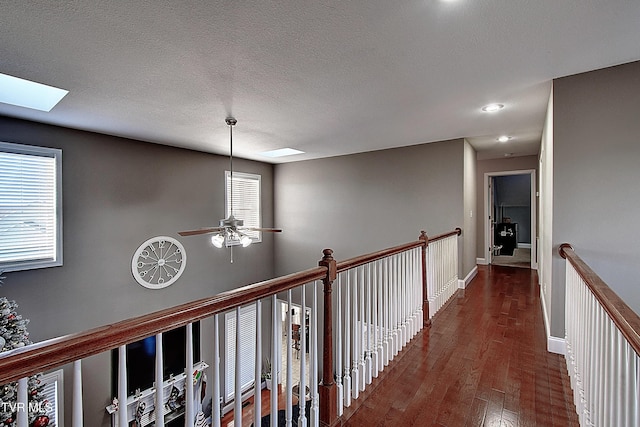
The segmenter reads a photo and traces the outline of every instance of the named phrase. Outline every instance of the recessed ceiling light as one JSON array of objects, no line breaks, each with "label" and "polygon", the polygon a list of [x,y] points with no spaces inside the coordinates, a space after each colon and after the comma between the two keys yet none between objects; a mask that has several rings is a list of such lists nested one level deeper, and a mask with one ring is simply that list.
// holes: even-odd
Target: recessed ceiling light
[{"label": "recessed ceiling light", "polygon": [[495,112],[500,110],[504,108],[504,105],[502,104],[492,103],[494,104],[489,104],[482,107],[482,111],[487,112]]},{"label": "recessed ceiling light", "polygon": [[508,141],[512,139],[512,137],[504,135],[496,139],[500,142],[503,143]]},{"label": "recessed ceiling light", "polygon": [[296,149],[288,148],[281,148],[283,149],[278,149],[270,151],[268,151],[260,153],[260,155],[267,157],[272,157],[272,158],[288,156],[292,155],[303,154],[304,152]]},{"label": "recessed ceiling light", "polygon": [[48,112],[56,105],[67,95],[69,91],[51,86],[15,77],[0,73],[0,102],[7,104]]}]

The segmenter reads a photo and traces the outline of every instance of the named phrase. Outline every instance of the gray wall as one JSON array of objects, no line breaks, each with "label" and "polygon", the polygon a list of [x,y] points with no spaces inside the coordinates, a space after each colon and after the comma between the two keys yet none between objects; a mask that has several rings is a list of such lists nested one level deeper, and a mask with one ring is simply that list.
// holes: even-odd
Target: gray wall
[{"label": "gray wall", "polygon": [[640,226],[638,219],[640,212],[640,121],[640,61],[628,64],[554,80],[553,195],[553,255],[552,336],[564,337],[563,305],[564,297],[564,261],[555,253],[559,244],[569,241],[577,252],[636,312],[640,313],[640,290],[638,286]]},{"label": "gray wall", "polygon": [[484,177],[485,173],[522,170],[528,170],[532,169],[537,170],[538,166],[537,156],[522,156],[508,158],[481,160],[477,160],[476,186],[477,192],[477,209],[476,222],[477,232],[476,253],[478,258],[485,258],[485,238],[484,217],[486,214],[484,211]]},{"label": "gray wall", "polygon": [[[276,165],[275,170],[275,207],[276,224],[286,230],[276,242],[276,274],[285,274],[317,265],[323,248],[333,248],[338,261],[343,259],[417,239],[421,229],[432,235],[463,226],[464,139],[338,157]],[[467,274],[467,270],[462,272],[462,278]]]},{"label": "gray wall", "polygon": [[477,154],[474,148],[465,139],[464,144],[464,171],[463,194],[464,201],[463,216],[462,253],[461,260],[460,279],[465,279],[468,274],[476,265],[476,258],[475,253],[477,234],[476,226],[477,222],[475,218],[478,216],[477,205],[476,182],[477,170]]},{"label": "gray wall", "polygon": [[[273,277],[273,235],[264,234],[263,242],[235,252],[235,263],[230,265],[228,250],[215,250],[205,237],[179,238],[177,231],[216,224],[224,214],[224,170],[228,168],[228,159],[224,157],[108,136],[0,117],[0,141],[61,148],[63,152],[64,266],[30,271],[8,273],[1,294],[18,302],[20,315],[31,320],[28,328],[34,341],[84,330],[215,294],[223,290]],[[158,235],[167,235],[180,239],[187,253],[187,267],[181,278],[170,287],[160,290],[149,290],[137,284],[131,273],[131,259],[138,246],[147,239]],[[91,425],[108,424],[104,408],[110,401],[110,367],[108,353],[85,360],[84,387],[86,397],[85,418]],[[234,170],[262,174],[263,220],[265,225],[273,225],[273,165],[238,159],[234,163]],[[205,354],[210,352],[210,341],[202,346]]]}]

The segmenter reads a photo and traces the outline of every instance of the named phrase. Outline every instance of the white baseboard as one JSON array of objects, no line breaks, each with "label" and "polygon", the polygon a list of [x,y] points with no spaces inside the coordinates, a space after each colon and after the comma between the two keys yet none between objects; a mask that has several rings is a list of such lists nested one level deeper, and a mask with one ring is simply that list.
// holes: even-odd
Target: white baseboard
[{"label": "white baseboard", "polygon": [[548,313],[543,292],[540,286],[540,298],[542,307],[543,315],[543,319],[545,327],[545,331],[547,339],[547,351],[553,353],[562,355],[566,357],[566,342],[564,338],[560,338],[556,337],[550,335],[550,327],[549,322]]},{"label": "white baseboard", "polygon": [[517,247],[520,248],[529,248],[529,250],[532,246],[531,243],[517,243]]},{"label": "white baseboard", "polygon": [[469,273],[464,279],[459,279],[458,282],[458,288],[461,289],[465,289],[467,286],[473,279],[477,275],[478,271],[477,265],[473,267],[473,268]]},{"label": "white baseboard", "polygon": [[488,262],[486,258],[476,258],[476,263],[479,265],[488,265]]},{"label": "white baseboard", "polygon": [[552,353],[559,354],[566,357],[566,340],[563,338],[559,338],[551,336],[547,336],[547,350]]}]

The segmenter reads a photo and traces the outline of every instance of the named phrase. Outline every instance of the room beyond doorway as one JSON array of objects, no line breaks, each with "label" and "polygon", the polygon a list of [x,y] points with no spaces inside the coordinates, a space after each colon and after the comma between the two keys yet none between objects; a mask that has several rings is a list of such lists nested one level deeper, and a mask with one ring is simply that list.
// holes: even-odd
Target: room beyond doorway
[{"label": "room beyond doorway", "polygon": [[537,251],[536,188],[535,169],[498,172],[489,172],[484,174],[484,197],[485,261],[489,264],[537,269]]}]

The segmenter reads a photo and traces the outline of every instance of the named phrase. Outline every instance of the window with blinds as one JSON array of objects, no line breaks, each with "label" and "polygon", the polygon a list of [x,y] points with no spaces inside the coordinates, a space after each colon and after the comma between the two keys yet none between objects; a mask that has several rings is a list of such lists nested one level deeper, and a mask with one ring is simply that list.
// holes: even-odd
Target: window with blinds
[{"label": "window with blinds", "polygon": [[61,369],[44,375],[40,378],[41,384],[44,384],[43,392],[44,398],[40,409],[44,410],[49,419],[49,425],[54,426],[59,426],[63,425],[64,416],[63,407],[64,400],[63,395],[64,386],[63,381],[63,372]]},{"label": "window with blinds", "polygon": [[[244,227],[261,227],[261,176],[259,175],[237,172],[233,172],[233,194],[231,194],[232,183],[230,171],[226,171],[226,198],[226,215],[228,216],[232,213],[238,219],[244,220]],[[261,233],[257,231],[242,231],[246,234],[255,242],[261,242]]]},{"label": "window with blinds", "polygon": [[[240,308],[240,341],[239,350],[241,357],[240,369],[241,387],[241,391],[244,392],[254,384],[255,370],[256,349],[255,345],[256,321],[256,309],[254,304]],[[236,311],[234,310],[229,312],[225,313],[225,362],[226,366],[225,373],[225,402],[233,401],[235,388],[235,368],[236,346]]]},{"label": "window with blinds", "polygon": [[14,271],[62,265],[62,218],[61,173],[62,150],[0,142],[0,270]]}]

